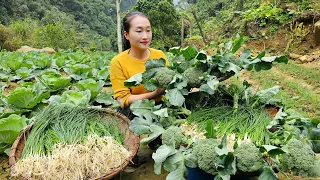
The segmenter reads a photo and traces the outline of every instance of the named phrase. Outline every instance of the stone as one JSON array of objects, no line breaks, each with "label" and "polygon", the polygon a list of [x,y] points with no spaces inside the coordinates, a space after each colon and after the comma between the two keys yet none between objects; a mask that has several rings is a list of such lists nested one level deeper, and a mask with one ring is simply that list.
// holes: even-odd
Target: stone
[{"label": "stone", "polygon": [[302,55],[291,53],[290,52],[289,57],[294,60],[295,60],[299,59]]}]

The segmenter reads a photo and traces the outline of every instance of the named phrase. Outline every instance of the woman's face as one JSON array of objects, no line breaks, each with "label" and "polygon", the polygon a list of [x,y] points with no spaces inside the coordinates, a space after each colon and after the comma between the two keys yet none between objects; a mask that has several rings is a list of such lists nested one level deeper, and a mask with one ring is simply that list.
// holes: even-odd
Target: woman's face
[{"label": "woman's face", "polygon": [[152,33],[150,21],[146,18],[142,16],[136,16],[132,18],[130,22],[130,27],[129,32],[124,32],[124,34],[127,40],[129,40],[130,44],[131,44],[131,48],[134,48],[138,50],[146,50],[149,46],[151,42],[152,38]]}]

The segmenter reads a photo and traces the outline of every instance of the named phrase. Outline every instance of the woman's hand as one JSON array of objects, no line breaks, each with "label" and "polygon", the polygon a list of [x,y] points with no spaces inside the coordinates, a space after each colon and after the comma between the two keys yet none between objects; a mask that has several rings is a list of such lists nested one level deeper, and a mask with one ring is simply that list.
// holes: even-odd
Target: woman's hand
[{"label": "woman's hand", "polygon": [[154,98],[158,97],[164,94],[165,90],[165,88],[157,88],[154,92],[153,90],[154,96]]},{"label": "woman's hand", "polygon": [[[154,99],[164,94],[165,90],[165,88],[157,88],[157,89],[151,92],[146,93],[137,95],[130,95],[128,99],[128,103],[129,105],[133,103],[134,101],[146,99]],[[121,99],[118,98],[118,103],[119,101],[121,105],[123,103]]]}]

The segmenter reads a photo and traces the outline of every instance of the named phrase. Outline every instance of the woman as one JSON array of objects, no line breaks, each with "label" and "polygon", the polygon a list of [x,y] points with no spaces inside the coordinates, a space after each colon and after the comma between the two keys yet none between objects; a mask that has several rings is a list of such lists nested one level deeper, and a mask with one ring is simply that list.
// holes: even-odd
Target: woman
[{"label": "woman", "polygon": [[125,115],[130,119],[134,117],[130,114],[129,105],[138,100],[149,99],[155,99],[156,103],[160,101],[165,89],[159,88],[154,91],[150,92],[144,89],[143,85],[138,86],[129,88],[124,86],[124,81],[125,81],[134,75],[145,71],[145,62],[150,59],[158,59],[162,58],[166,59],[168,65],[168,60],[163,52],[149,47],[152,39],[152,33],[151,24],[149,18],[144,14],[140,12],[131,12],[125,16],[123,20],[124,36],[124,51],[112,59],[110,67],[110,78],[112,86],[114,93],[114,98],[120,103],[121,107],[120,112]]},{"label": "woman", "polygon": [[[143,85],[127,88],[129,87],[124,86],[124,81],[125,81],[134,75],[145,71],[145,62],[150,59],[157,59],[164,58],[168,65],[168,60],[163,52],[149,47],[152,39],[152,33],[151,24],[149,18],[144,14],[140,12],[131,12],[124,17],[123,22],[123,26],[124,30],[123,35],[124,47],[124,51],[112,59],[110,67],[110,78],[112,85],[114,93],[114,98],[118,101],[121,106],[117,111],[126,116],[131,120],[135,117],[130,110],[129,105],[138,100],[149,99],[153,99],[157,102],[161,101],[162,96],[165,90],[164,88],[159,88],[154,91],[150,92],[144,89]],[[161,143],[160,137],[153,141],[148,144],[149,148],[154,148]],[[135,156],[133,160],[134,163],[139,165],[142,162],[138,162],[137,156]]]}]

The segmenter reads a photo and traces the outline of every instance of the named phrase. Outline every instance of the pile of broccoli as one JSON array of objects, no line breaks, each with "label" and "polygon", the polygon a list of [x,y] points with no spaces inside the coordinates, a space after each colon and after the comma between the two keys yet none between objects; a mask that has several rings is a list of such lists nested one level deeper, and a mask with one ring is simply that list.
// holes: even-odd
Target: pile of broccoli
[{"label": "pile of broccoli", "polygon": [[236,163],[237,169],[238,169],[243,172],[253,172],[258,170],[263,167],[263,162],[264,164],[263,157],[263,156],[257,147],[252,143],[246,143],[242,144],[237,148],[235,149],[234,154],[236,158]]},{"label": "pile of broccoli", "polygon": [[167,145],[170,146],[174,146],[175,148],[179,148],[181,144],[182,146],[187,141],[185,136],[183,135],[182,131],[179,127],[175,126],[171,126],[163,132],[162,137],[162,143]]},{"label": "pile of broccoli", "polygon": [[311,147],[307,144],[299,140],[295,139],[292,139],[285,145],[282,148],[286,153],[282,155],[281,159],[281,166],[284,171],[290,172],[294,175],[302,177],[320,177],[320,159],[316,157],[316,155],[313,151]]}]

